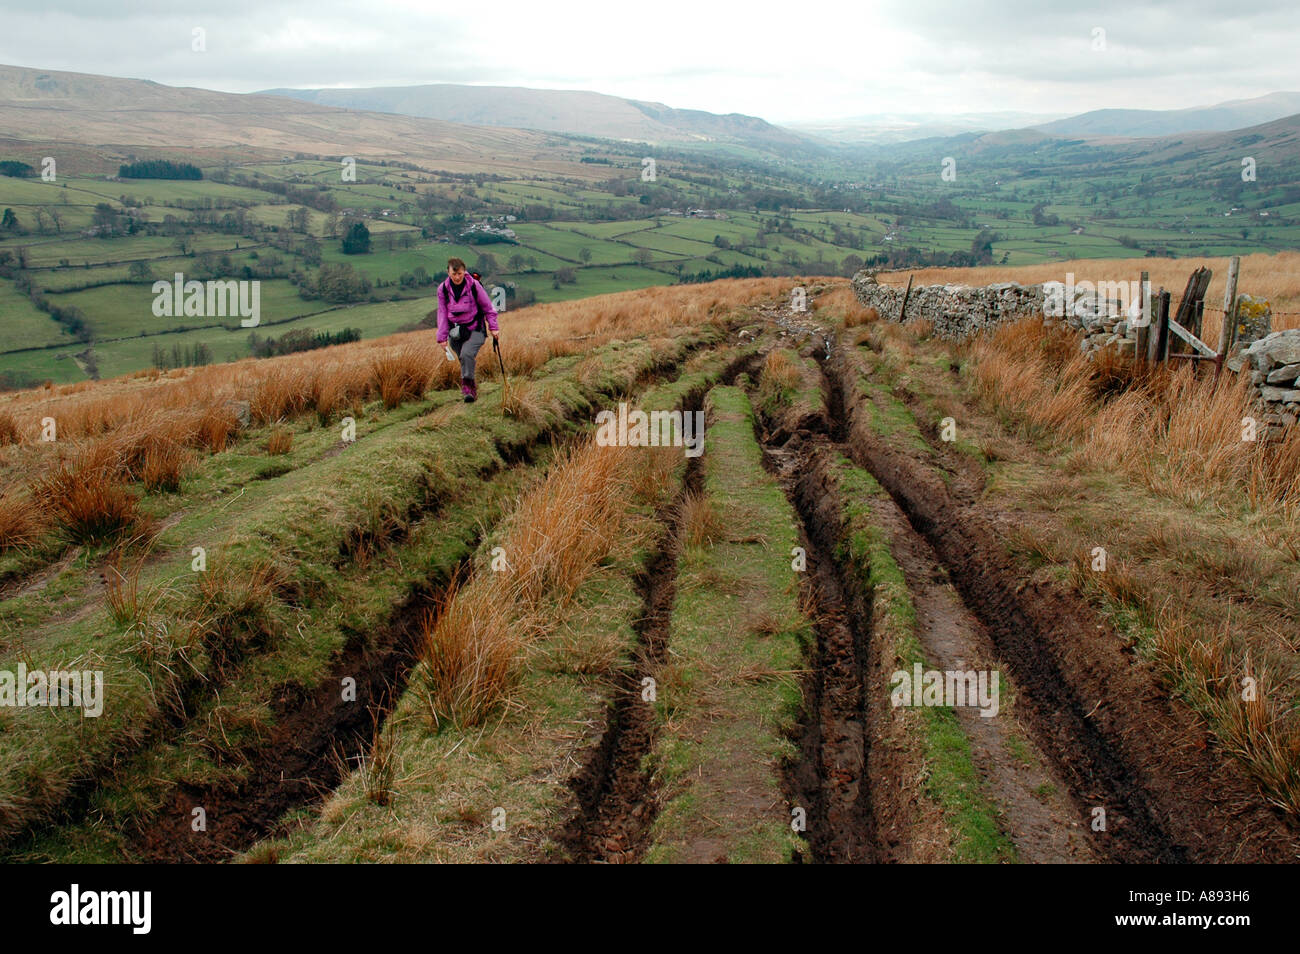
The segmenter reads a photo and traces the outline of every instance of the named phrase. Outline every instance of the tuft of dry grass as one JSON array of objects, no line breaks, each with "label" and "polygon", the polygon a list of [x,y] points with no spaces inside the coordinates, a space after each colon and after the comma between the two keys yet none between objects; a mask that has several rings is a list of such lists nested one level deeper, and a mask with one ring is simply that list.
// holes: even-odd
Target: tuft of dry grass
[{"label": "tuft of dry grass", "polygon": [[546,476],[520,496],[497,541],[505,560],[504,567],[483,567],[467,582],[454,580],[438,607],[424,618],[418,689],[433,725],[451,722],[462,727],[477,724],[506,700],[530,644],[551,630],[555,604],[570,600],[599,564],[618,545],[632,545],[648,529],[630,529],[627,501],[637,480],[633,477],[640,465],[661,468],[662,455],[640,455],[640,448],[602,447],[590,439],[559,453]]},{"label": "tuft of dry grass", "polygon": [[306,368],[289,366],[275,367],[256,384],[250,398],[250,412],[252,421],[259,424],[270,424],[303,411],[309,404],[313,395],[312,382]]},{"label": "tuft of dry grass", "polygon": [[970,346],[972,381],[985,405],[1011,414],[1031,436],[1075,444],[1086,462],[1119,468],[1159,492],[1193,504],[1214,500],[1222,503],[1245,496],[1256,507],[1279,504],[1291,511],[1300,501],[1300,438],[1293,434],[1277,442],[1243,440],[1243,419],[1256,416],[1246,378],[1238,376],[1215,377],[1188,364],[1151,368],[1107,359],[1092,361],[1077,351],[1077,338],[1065,331],[1045,328],[1037,318],[1003,326]]},{"label": "tuft of dry grass", "polygon": [[129,561],[120,546],[106,560],[103,575],[105,586],[105,597],[111,617],[121,626],[136,626],[146,620],[160,601],[162,590],[152,589],[141,590],[140,579],[142,569],[147,558],[147,552]]},{"label": "tuft of dry grass", "polygon": [[140,470],[140,479],[147,491],[155,492],[173,492],[179,490],[182,478],[193,461],[193,456],[189,450],[177,442],[168,440],[161,440],[153,443],[146,449]]},{"label": "tuft of dry grass", "polygon": [[727,524],[718,512],[712,498],[701,492],[692,492],[684,495],[680,505],[680,523],[682,530],[682,538],[687,546],[711,546],[723,538]]},{"label": "tuft of dry grass", "polygon": [[1173,673],[1195,706],[1205,714],[1214,732],[1225,748],[1244,763],[1273,804],[1292,815],[1300,814],[1300,720],[1282,688],[1266,669],[1253,665],[1250,653],[1236,653],[1230,633],[1197,623],[1170,600],[1156,612],[1154,648],[1158,659]]},{"label": "tuft of dry grass", "polygon": [[[376,390],[386,409],[392,409],[407,401],[420,399],[428,388],[434,369],[441,366],[434,361],[437,356],[431,348],[412,346],[373,359],[371,366]],[[441,364],[451,364],[442,357]]]},{"label": "tuft of dry grass", "polygon": [[879,320],[879,313],[874,307],[868,306],[863,307],[847,309],[844,319],[846,328],[850,328],[873,323]]},{"label": "tuft of dry grass", "polygon": [[254,651],[267,648],[281,632],[282,627],[277,615],[278,593],[288,583],[283,569],[272,562],[262,561],[250,568],[233,569],[222,564],[201,574],[194,603],[189,614],[192,621],[187,643],[200,647],[207,656],[207,672],[219,678]]},{"label": "tuft of dry grass", "polygon": [[435,727],[447,723],[462,726],[476,725],[505,699],[513,677],[515,657],[521,646],[510,627],[508,607],[490,599],[475,598],[477,595],[454,584],[448,587],[440,612],[426,614],[422,624],[423,636],[420,650],[422,699]]},{"label": "tuft of dry grass", "polygon": [[396,782],[399,770],[399,756],[396,731],[390,720],[380,726],[381,712],[376,708],[372,708],[371,713],[374,728],[370,750],[362,757],[361,772],[366,799],[377,805],[384,806],[391,804],[396,795]]},{"label": "tuft of dry grass", "polygon": [[528,381],[511,381],[503,387],[501,402],[503,414],[523,422],[536,422],[541,420],[546,412],[546,406],[538,391]]},{"label": "tuft of dry grass", "polygon": [[47,525],[40,510],[34,506],[31,497],[13,488],[0,489],[0,552],[28,547],[34,544],[47,529]]},{"label": "tuft of dry grass", "polygon": [[235,411],[228,406],[210,404],[201,406],[194,411],[191,427],[191,445],[215,453],[225,450],[232,438],[238,431],[239,421]]},{"label": "tuft of dry grass", "polygon": [[277,425],[271,429],[268,435],[266,445],[266,454],[271,455],[281,455],[286,454],[291,450],[293,442],[293,432],[289,428]]},{"label": "tuft of dry grass", "polygon": [[120,534],[133,528],[139,519],[137,498],[129,491],[121,478],[122,462],[114,447],[101,442],[89,445],[68,459],[57,462],[46,475],[33,485],[33,497],[69,534],[75,542],[91,542]]},{"label": "tuft of dry grass", "polygon": [[761,402],[764,406],[789,403],[792,393],[797,390],[801,381],[801,373],[797,356],[785,349],[774,349],[766,356],[759,377],[759,391]]}]

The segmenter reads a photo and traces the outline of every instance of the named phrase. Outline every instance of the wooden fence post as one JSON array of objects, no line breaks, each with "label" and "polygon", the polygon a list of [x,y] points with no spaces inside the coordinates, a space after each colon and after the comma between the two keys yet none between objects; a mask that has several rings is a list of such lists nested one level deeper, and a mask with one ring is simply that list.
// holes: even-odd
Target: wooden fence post
[{"label": "wooden fence post", "polygon": [[1149,274],[1146,270],[1141,273],[1140,296],[1140,311],[1139,324],[1136,330],[1135,359],[1138,363],[1146,362],[1152,309],[1149,282]]},{"label": "wooden fence post", "polygon": [[902,303],[898,320],[900,323],[903,322],[905,316],[905,312],[912,287],[914,275],[909,275],[909,280]]},{"label": "wooden fence post", "polygon": [[1234,256],[1230,260],[1225,291],[1224,304],[1224,316],[1219,351],[1221,357],[1226,358],[1231,347],[1236,325],[1235,318],[1237,289],[1239,275],[1240,257]]},{"label": "wooden fence post", "polygon": [[1157,298],[1153,318],[1153,324],[1148,342],[1148,361],[1152,364],[1165,361],[1168,347],[1169,329],[1169,310],[1171,295],[1162,288]]}]

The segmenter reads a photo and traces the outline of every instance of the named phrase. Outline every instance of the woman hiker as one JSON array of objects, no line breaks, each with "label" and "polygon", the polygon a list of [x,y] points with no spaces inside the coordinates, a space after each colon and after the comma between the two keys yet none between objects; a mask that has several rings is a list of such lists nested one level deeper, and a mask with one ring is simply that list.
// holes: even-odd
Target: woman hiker
[{"label": "woman hiker", "polygon": [[477,396],[475,368],[477,354],[489,330],[494,340],[499,336],[498,316],[485,289],[475,277],[469,274],[463,260],[453,257],[448,260],[448,277],[439,287],[437,293],[437,342],[444,345],[450,340],[450,347],[461,364],[461,388],[466,404],[475,401]]}]

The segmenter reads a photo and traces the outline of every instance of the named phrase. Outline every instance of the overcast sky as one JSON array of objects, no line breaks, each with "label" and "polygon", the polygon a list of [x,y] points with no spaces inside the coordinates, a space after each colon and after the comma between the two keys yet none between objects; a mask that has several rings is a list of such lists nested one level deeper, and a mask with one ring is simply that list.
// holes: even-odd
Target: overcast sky
[{"label": "overcast sky", "polygon": [[[444,82],[590,90],[717,112],[744,112],[774,121],[821,120],[876,113],[949,113],[1002,110],[1065,114],[1106,106],[1177,108],[1300,88],[1300,3],[1295,0],[1185,0],[1151,3],[1118,0],[814,0],[702,3],[697,0],[601,0],[438,3],[434,0],[0,0],[0,63],[129,77],[235,92],[285,86],[378,86]],[[191,49],[194,28],[206,31],[206,53]]]}]

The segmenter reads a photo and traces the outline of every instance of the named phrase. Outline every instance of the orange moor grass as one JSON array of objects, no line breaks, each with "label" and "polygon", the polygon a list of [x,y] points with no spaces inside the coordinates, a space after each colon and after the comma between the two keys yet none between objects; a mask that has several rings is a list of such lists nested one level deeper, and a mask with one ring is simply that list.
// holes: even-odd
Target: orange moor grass
[{"label": "orange moor grass", "polygon": [[498,546],[506,565],[477,572],[468,582],[456,581],[437,610],[426,615],[421,656],[420,690],[434,726],[449,722],[463,727],[476,724],[506,699],[530,643],[549,632],[555,604],[567,603],[604,557],[620,545],[640,539],[641,532],[633,527],[627,500],[663,488],[668,477],[647,482],[637,468],[661,468],[674,464],[672,457],[637,448],[601,446],[588,439],[561,454],[545,478],[519,498],[516,507],[505,522]]}]

